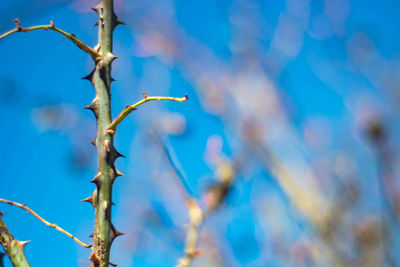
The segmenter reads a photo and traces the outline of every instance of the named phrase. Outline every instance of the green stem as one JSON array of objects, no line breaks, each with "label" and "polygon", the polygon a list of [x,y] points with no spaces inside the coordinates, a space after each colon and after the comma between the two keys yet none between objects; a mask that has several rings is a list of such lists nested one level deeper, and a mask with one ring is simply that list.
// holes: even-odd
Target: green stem
[{"label": "green stem", "polygon": [[0,242],[11,261],[14,267],[30,267],[30,265],[25,256],[24,251],[24,246],[27,242],[22,242],[15,239],[10,232],[4,222],[1,216],[0,217]]},{"label": "green stem", "polygon": [[97,187],[95,193],[95,201],[93,202],[95,209],[94,250],[91,257],[94,266],[109,267],[109,258],[111,245],[113,240],[119,233],[113,226],[111,220],[112,192],[112,186],[117,174],[114,164],[115,160],[113,142],[113,136],[104,132],[111,122],[111,64],[115,56],[112,55],[112,40],[113,30],[115,25],[114,21],[116,17],[113,10],[113,0],[100,0],[99,5],[94,8],[99,16],[99,52],[103,59],[97,62],[92,81],[96,92],[96,97],[92,104],[97,118],[97,135],[95,143],[97,148],[98,166],[98,173],[93,181]]},{"label": "green stem", "polygon": [[109,126],[108,126],[106,131],[111,134],[115,134],[115,132],[118,126],[122,121],[124,119],[133,111],[139,106],[147,102],[157,100],[157,101],[166,100],[171,101],[184,102],[188,100],[188,95],[183,96],[185,97],[178,98],[174,97],[156,96],[149,97],[144,92],[144,99],[143,99],[136,103],[132,105],[129,105],[126,107],[124,109],[113,121]]}]

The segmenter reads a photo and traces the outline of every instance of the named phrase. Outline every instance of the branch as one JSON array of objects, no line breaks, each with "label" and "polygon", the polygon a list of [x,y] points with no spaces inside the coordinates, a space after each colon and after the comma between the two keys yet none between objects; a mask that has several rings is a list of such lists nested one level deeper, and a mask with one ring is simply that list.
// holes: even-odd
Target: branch
[{"label": "branch", "polygon": [[194,196],[194,194],[187,181],[186,175],[184,173],[181,167],[176,158],[176,156],[172,148],[166,144],[159,134],[154,130],[149,132],[149,136],[154,142],[158,149],[159,148],[160,152],[164,154],[165,158],[166,158],[171,169],[175,175],[184,192],[182,193],[185,195],[185,199],[187,200]]},{"label": "branch", "polygon": [[201,254],[201,251],[196,249],[199,237],[199,229],[210,215],[213,212],[223,203],[230,189],[240,163],[240,161],[232,162],[233,163],[227,161],[218,159],[217,162],[217,166],[216,177],[218,181],[214,186],[210,187],[204,197],[206,203],[206,207],[203,211],[194,199],[189,199],[186,203],[188,209],[190,221],[186,234],[185,253],[178,261],[176,267],[188,267],[192,264],[193,259]]},{"label": "branch", "polygon": [[71,234],[55,224],[56,223],[50,223],[44,219],[35,212],[26,206],[26,204],[22,204],[4,199],[1,199],[0,197],[0,202],[19,207],[25,210],[30,213],[46,225],[57,230],[71,238],[78,243],[84,247],[88,248],[92,248],[92,243],[86,244]]},{"label": "branch", "polygon": [[147,102],[155,100],[159,101],[164,100],[174,101],[179,102],[184,102],[188,100],[188,94],[183,97],[179,98],[171,97],[157,96],[153,96],[149,97],[146,93],[143,93],[144,97],[144,99],[132,105],[128,105],[113,121],[106,129],[106,133],[108,133],[112,135],[114,135],[118,126],[122,121],[124,119],[133,111],[139,106]]},{"label": "branch", "polygon": [[14,33],[19,32],[25,32],[44,29],[42,30],[52,30],[57,32],[63,35],[68,39],[72,41],[75,44],[82,50],[91,55],[94,60],[97,61],[103,58],[98,52],[90,47],[82,41],[75,36],[74,34],[65,32],[59,28],[55,27],[53,21],[50,21],[50,24],[46,25],[41,25],[24,28],[21,27],[19,19],[15,19],[14,21],[16,25],[16,28],[5,33],[1,35],[0,34],[0,39],[2,39]]},{"label": "branch", "polygon": [[[13,265],[13,266],[20,267],[30,267],[30,265],[26,258],[25,254],[24,253],[24,247],[28,242],[29,241],[22,242],[15,239],[10,232],[4,222],[2,218],[1,213],[0,215],[0,242],[8,256]],[[4,266],[2,260],[2,255],[0,255],[0,266]]]},{"label": "branch", "polygon": [[187,180],[184,176],[182,172],[178,167],[177,160],[171,155],[174,155],[172,147],[170,150],[157,133],[154,131],[150,133],[150,136],[163,154],[166,158],[175,175],[178,179],[184,190],[185,198],[185,203],[188,211],[189,217],[189,224],[186,231],[185,250],[184,255],[180,258],[178,260],[176,267],[188,267],[192,264],[193,259],[201,254],[200,250],[197,250],[197,246],[199,237],[199,229],[207,216],[207,214],[203,212],[195,198],[193,197],[193,193],[187,183]]},{"label": "branch", "polygon": [[178,261],[176,267],[189,267],[195,257],[199,256],[202,253],[196,249],[198,243],[199,235],[199,229],[203,222],[205,217],[197,201],[193,199],[188,199],[186,203],[188,210],[190,219],[190,223],[187,230],[186,235],[185,249],[185,253]]}]

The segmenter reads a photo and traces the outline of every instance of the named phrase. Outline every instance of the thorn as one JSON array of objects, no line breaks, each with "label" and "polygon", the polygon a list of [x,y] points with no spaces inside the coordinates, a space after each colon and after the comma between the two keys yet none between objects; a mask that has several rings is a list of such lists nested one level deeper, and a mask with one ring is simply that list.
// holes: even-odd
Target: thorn
[{"label": "thorn", "polygon": [[99,22],[97,20],[96,23],[92,26],[95,27],[99,25]]},{"label": "thorn", "polygon": [[119,170],[115,168],[114,170],[115,174],[117,177],[120,176],[126,176],[124,174],[119,171]]},{"label": "thorn", "polygon": [[94,236],[93,232],[92,234],[89,235],[89,238],[93,238]]},{"label": "thorn", "polygon": [[121,20],[121,19],[117,17],[115,20],[117,26],[118,25],[128,25],[126,23]]},{"label": "thorn", "polygon": [[109,51],[106,57],[108,62],[112,63],[114,60],[118,58],[119,57],[114,55],[110,52]]},{"label": "thorn", "polygon": [[5,212],[0,212],[0,217],[4,216],[5,214]]},{"label": "thorn", "polygon": [[50,20],[50,24],[53,29],[55,26],[53,20]]},{"label": "thorn", "polygon": [[147,93],[145,92],[143,92],[143,95],[146,100],[148,97]]},{"label": "thorn", "polygon": [[97,135],[95,138],[91,140],[91,144],[96,147],[96,141]]},{"label": "thorn", "polygon": [[98,172],[96,175],[90,182],[94,183],[98,186],[96,187],[99,187],[101,183],[100,177],[101,179],[101,172]]},{"label": "thorn", "polygon": [[111,82],[115,82],[116,80],[115,79],[111,77]]},{"label": "thorn", "polygon": [[97,44],[97,45],[93,47],[93,50],[97,51],[98,53],[100,49],[100,44]]},{"label": "thorn", "polygon": [[88,75],[81,78],[83,80],[87,80],[93,83],[93,78],[95,70],[92,70]]},{"label": "thorn", "polygon": [[29,240],[27,241],[17,241],[17,245],[19,246],[22,251],[24,251],[24,249],[26,245],[27,244],[32,241]]},{"label": "thorn", "polygon": [[100,9],[103,7],[101,6],[103,5],[99,4],[95,6],[91,8],[91,9],[97,13],[99,16]]},{"label": "thorn", "polygon": [[116,237],[126,234],[124,233],[119,231],[112,225],[111,224],[112,234],[112,242]]},{"label": "thorn", "polygon": [[96,190],[97,190],[96,188],[95,191],[88,197],[80,201],[82,202],[86,202],[91,203],[94,208],[95,206],[96,197],[95,199]]},{"label": "thorn", "polygon": [[189,99],[188,96],[188,94],[184,94],[186,95],[184,96],[186,101]]},{"label": "thorn", "polygon": [[124,157],[125,159],[125,155],[122,154],[114,148],[115,158],[116,159],[120,157]]},{"label": "thorn", "polygon": [[98,116],[98,99],[96,96],[93,101],[88,106],[84,107],[84,109],[88,109],[92,111],[94,114],[97,120]]},{"label": "thorn", "polygon": [[17,30],[20,31],[22,30],[22,27],[20,25],[20,21],[17,17],[15,20],[14,18],[14,22],[16,25]]},{"label": "thorn", "polygon": [[115,13],[114,11],[113,13],[114,25],[114,29],[119,25],[126,25],[126,23],[124,22],[119,18],[118,17]]},{"label": "thorn", "polygon": [[117,264],[116,264],[109,262],[109,265],[115,267],[117,267]]},{"label": "thorn", "polygon": [[113,206],[117,206],[116,205],[114,202],[111,202],[112,207]]}]

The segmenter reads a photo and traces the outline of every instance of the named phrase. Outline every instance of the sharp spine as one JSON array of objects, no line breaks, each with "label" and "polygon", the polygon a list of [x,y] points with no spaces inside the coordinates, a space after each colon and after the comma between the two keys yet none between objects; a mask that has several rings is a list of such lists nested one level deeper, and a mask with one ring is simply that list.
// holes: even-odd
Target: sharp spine
[{"label": "sharp spine", "polygon": [[94,206],[95,208],[96,200],[95,194],[97,193],[96,191],[98,189],[95,189],[95,190],[90,196],[80,201],[83,202],[87,202],[91,204],[92,204],[93,208]]},{"label": "sharp spine", "polygon": [[93,83],[93,78],[95,70],[91,71],[88,75],[81,78],[81,79],[91,81],[89,82]]},{"label": "sharp spine", "polygon": [[101,183],[101,172],[98,172],[96,175],[90,182],[94,183],[98,186],[96,187],[100,187]]},{"label": "sharp spine", "polygon": [[92,111],[94,114],[97,120],[98,116],[98,99],[96,96],[95,98],[88,106],[84,107],[84,109],[88,109]]}]

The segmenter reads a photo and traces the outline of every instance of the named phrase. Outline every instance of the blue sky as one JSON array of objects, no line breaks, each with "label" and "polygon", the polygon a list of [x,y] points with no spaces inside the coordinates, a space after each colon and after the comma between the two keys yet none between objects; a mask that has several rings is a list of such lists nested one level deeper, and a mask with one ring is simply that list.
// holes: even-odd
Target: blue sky
[{"label": "blue sky", "polygon": [[[355,179],[360,195],[359,203],[348,211],[349,217],[355,220],[380,214],[382,196],[378,189],[381,162],[362,130],[370,119],[379,118],[388,130],[390,147],[396,152],[399,138],[398,90],[400,4],[393,0],[378,1],[368,0],[312,1],[298,0],[276,1],[177,1],[162,0],[141,2],[116,1],[117,13],[129,26],[116,28],[114,51],[119,57],[113,66],[113,116],[126,106],[140,100],[144,90],[150,95],[190,96],[186,103],[164,102],[147,103],[121,123],[115,145],[126,157],[116,163],[127,176],[117,181],[114,190],[115,207],[113,213],[115,224],[120,231],[128,233],[114,243],[111,261],[121,266],[173,266],[183,250],[184,232],[187,216],[182,196],[175,196],[174,180],[168,172],[168,165],[148,136],[148,131],[155,128],[173,151],[196,197],[200,199],[209,185],[215,181],[215,166],[207,157],[207,149],[215,142],[221,145],[219,153],[227,158],[245,155],[248,163],[238,174],[226,203],[204,226],[204,236],[210,236],[226,266],[296,266],[295,261],[276,254],[276,233],[284,233],[283,250],[291,255],[292,245],[304,239],[314,240],[316,234],[307,217],[299,211],[291,196],[274,176],[273,167],[265,165],[246,138],[250,126],[263,133],[258,148],[268,147],[280,162],[296,173],[313,173],[314,180],[330,202],[337,198],[338,180]],[[78,202],[92,192],[94,186],[90,182],[96,171],[96,152],[90,141],[95,135],[95,121],[92,114],[82,108],[92,101],[94,90],[87,81],[81,80],[94,67],[90,57],[55,32],[36,31],[15,34],[0,41],[3,63],[0,75],[0,112],[2,116],[0,144],[4,152],[1,160],[0,197],[27,204],[50,222],[55,222],[87,242],[93,229],[93,210],[88,204]],[[74,34],[91,46],[96,45],[97,29],[92,26],[96,20],[95,13],[89,10],[89,1],[6,1],[0,3],[0,32],[14,28],[13,19],[19,17],[22,26],[46,24],[52,19],[56,26]],[[26,247],[26,255],[34,266],[87,266],[89,252],[58,232],[45,226],[25,211],[1,204],[0,210],[7,212],[3,218],[17,239],[33,241]],[[394,231],[393,251],[397,251],[397,231]],[[302,176],[294,178],[303,184]],[[394,177],[397,160],[394,156]]]}]

